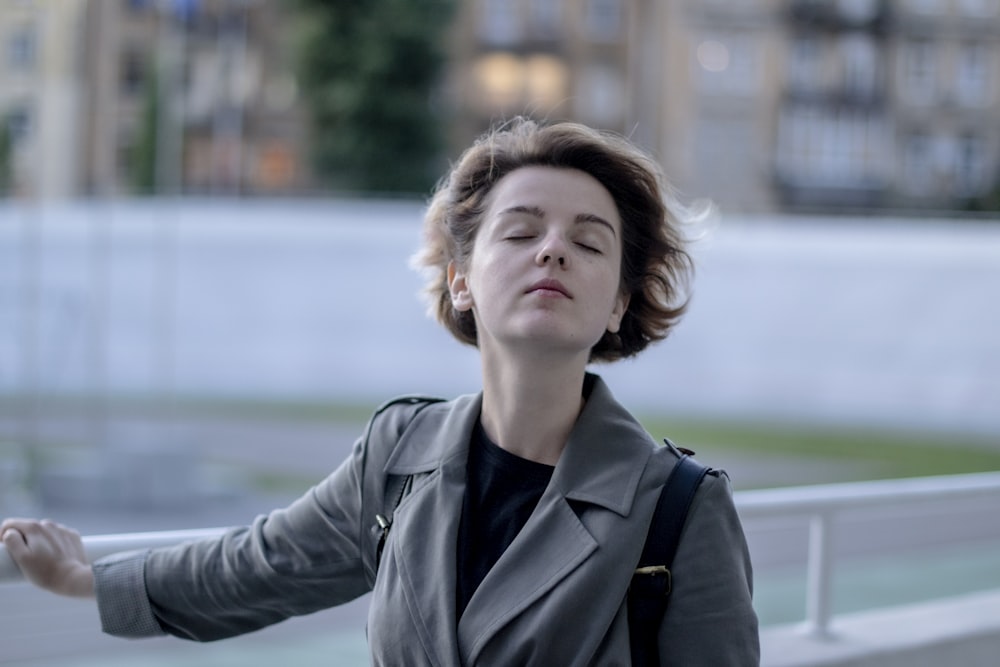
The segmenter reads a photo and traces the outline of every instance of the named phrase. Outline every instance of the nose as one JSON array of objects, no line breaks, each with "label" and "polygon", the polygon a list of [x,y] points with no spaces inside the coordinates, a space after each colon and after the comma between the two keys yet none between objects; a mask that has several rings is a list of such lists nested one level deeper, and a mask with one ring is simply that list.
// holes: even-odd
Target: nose
[{"label": "nose", "polygon": [[541,248],[536,256],[536,260],[539,265],[545,265],[551,263],[556,263],[561,267],[566,267],[568,260],[568,255],[565,244],[561,239],[548,238]]}]

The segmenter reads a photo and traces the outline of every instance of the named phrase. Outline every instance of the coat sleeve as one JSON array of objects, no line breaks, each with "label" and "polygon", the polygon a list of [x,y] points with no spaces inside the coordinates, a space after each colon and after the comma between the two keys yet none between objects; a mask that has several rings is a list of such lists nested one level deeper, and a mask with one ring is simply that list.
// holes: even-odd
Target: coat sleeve
[{"label": "coat sleeve", "polygon": [[97,598],[104,631],[119,636],[138,637],[165,633],[200,641],[209,641],[250,632],[293,616],[302,615],[350,601],[370,590],[374,580],[374,513],[382,511],[384,488],[384,462],[413,413],[413,404],[396,404],[393,409],[382,407],[348,457],[335,472],[288,507],[258,517],[248,526],[231,529],[221,537],[151,551],[110,557],[94,564]]},{"label": "coat sleeve", "polygon": [[752,569],[746,540],[734,503],[728,477],[722,472],[706,475],[692,504],[672,567],[673,590],[659,633],[661,665],[692,667],[725,665],[735,667],[756,667],[759,663],[759,638],[757,617],[752,605]]}]

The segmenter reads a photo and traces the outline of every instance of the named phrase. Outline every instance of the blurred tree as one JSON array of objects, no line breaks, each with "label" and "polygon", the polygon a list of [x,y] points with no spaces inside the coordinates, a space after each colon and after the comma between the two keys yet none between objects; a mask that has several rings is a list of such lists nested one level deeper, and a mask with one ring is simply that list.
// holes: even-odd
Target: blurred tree
[{"label": "blurred tree", "polygon": [[152,67],[144,80],[143,108],[136,136],[129,152],[129,180],[135,193],[147,195],[156,193],[157,138],[158,126],[158,117],[160,110],[159,89],[155,72]]},{"label": "blurred tree", "polygon": [[316,177],[326,187],[359,191],[423,193],[431,187],[444,168],[444,118],[433,109],[432,98],[446,58],[447,33],[457,0],[297,0],[295,21],[298,44],[298,76],[310,117],[311,156]]},{"label": "blurred tree", "polygon": [[0,118],[0,196],[4,196],[9,192],[12,181],[12,139],[9,124],[4,118]]}]

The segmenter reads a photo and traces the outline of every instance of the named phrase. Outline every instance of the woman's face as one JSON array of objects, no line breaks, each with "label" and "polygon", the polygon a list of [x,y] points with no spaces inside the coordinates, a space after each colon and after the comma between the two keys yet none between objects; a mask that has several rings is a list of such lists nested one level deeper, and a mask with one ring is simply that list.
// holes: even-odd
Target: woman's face
[{"label": "woman's face", "polygon": [[539,166],[522,167],[501,178],[492,189],[467,267],[449,266],[449,283],[454,307],[461,311],[471,310],[476,318],[478,346],[483,352],[497,347],[581,354],[585,357],[607,330],[617,331],[629,299],[620,291],[621,221],[612,196],[595,178],[579,170]]}]

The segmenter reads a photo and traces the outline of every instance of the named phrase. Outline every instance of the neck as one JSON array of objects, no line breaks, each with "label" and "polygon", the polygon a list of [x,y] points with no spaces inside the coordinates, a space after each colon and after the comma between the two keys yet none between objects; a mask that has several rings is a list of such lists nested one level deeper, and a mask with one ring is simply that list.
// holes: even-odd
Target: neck
[{"label": "neck", "polygon": [[529,363],[513,364],[492,363],[487,355],[483,355],[483,393],[482,424],[488,436],[501,447],[520,457],[550,465],[557,463],[571,431],[583,406],[583,384],[585,373],[585,361],[570,363],[548,359],[536,359]]}]

